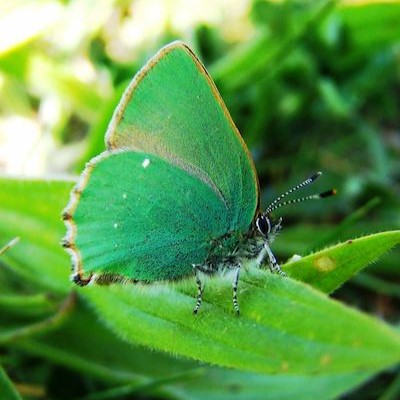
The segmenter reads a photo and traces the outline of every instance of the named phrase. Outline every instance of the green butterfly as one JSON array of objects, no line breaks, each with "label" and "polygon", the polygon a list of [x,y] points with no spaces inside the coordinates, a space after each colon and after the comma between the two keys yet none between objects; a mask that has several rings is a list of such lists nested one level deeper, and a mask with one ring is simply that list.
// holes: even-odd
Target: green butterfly
[{"label": "green butterfly", "polygon": [[259,185],[254,163],[213,82],[204,67],[190,49],[181,42],[174,42],[159,51],[135,77],[125,92],[114,114],[106,134],[106,151],[88,162],[62,215],[68,231],[62,243],[72,256],[73,270],[72,280],[83,287],[92,281],[101,284],[116,282],[149,282],[178,279],[190,275],[195,275],[198,289],[197,300],[193,312],[197,313],[201,305],[204,286],[201,276],[233,271],[233,305],[239,315],[237,292],[240,270],[245,260],[254,260],[258,267],[267,262],[272,272],[283,274],[270,248],[271,242],[281,227],[281,219],[273,222],[269,214],[277,208],[288,203],[329,196],[333,191],[282,202],[283,197],[314,181],[321,173],[316,174],[276,199],[263,213],[259,209]]}]

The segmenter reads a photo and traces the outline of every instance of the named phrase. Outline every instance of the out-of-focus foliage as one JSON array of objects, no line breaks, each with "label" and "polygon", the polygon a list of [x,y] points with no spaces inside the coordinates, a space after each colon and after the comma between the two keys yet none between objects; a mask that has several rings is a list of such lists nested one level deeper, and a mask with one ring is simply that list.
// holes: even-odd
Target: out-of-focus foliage
[{"label": "out-of-focus foliage", "polygon": [[[0,171],[11,174],[41,176],[79,173],[85,162],[104,149],[104,132],[124,88],[137,70],[160,46],[177,38],[186,41],[206,64],[256,161],[264,203],[318,169],[325,172],[315,191],[336,186],[339,195],[332,199],[286,208],[284,214],[284,230],[273,247],[282,261],[296,253],[302,255],[360,235],[400,229],[400,2],[289,1],[285,2],[212,0],[203,2],[140,0],[58,0],[1,0],[0,5]],[[378,375],[370,371],[343,370],[335,375],[270,375],[222,369],[132,346],[132,325],[112,318],[112,307],[120,304],[129,319],[128,304],[139,300],[141,293],[121,301],[125,289],[114,288],[100,299],[94,291],[76,299],[67,280],[69,259],[58,244],[64,229],[57,217],[66,203],[72,182],[34,180],[21,186],[12,181],[2,180],[0,188],[0,249],[18,235],[21,239],[0,256],[0,365],[0,398],[37,398],[128,398],[137,395],[159,398],[263,399],[267,398],[335,398],[394,399],[399,396],[399,369],[394,367]],[[344,302],[398,326],[400,282],[399,252],[396,248],[333,294]],[[376,247],[364,253],[365,260],[349,276],[391,246],[384,235],[369,242]],[[307,268],[296,275],[293,264],[287,265],[296,277],[307,282]],[[180,288],[175,296],[194,295],[195,289]],[[132,318],[148,311],[146,303]],[[152,348],[169,350],[156,343]],[[269,294],[275,297],[280,285]],[[242,285],[256,285],[251,279]],[[116,332],[123,325],[128,332]],[[238,333],[243,322],[237,319]],[[298,263],[313,263],[305,258]]]}]

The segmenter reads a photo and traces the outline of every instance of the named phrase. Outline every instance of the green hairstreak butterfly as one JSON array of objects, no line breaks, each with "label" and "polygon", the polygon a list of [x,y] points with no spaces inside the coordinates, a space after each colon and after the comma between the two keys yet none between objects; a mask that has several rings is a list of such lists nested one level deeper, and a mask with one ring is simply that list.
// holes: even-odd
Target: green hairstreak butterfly
[{"label": "green hairstreak butterfly", "polygon": [[183,42],[174,42],[160,50],[134,78],[125,92],[113,116],[106,134],[106,151],[88,162],[78,182],[72,191],[70,200],[62,215],[68,231],[62,243],[72,256],[73,271],[72,280],[83,287],[90,282],[102,284],[114,282],[149,282],[180,279],[192,274],[196,279],[198,290],[194,313],[200,308],[204,286],[202,274],[209,275],[228,270],[233,272],[233,307],[238,314],[237,288],[240,270],[245,260],[254,260],[257,266],[267,263],[272,271],[283,274],[270,248],[272,240],[281,227],[281,218],[273,222],[270,213],[282,205],[310,199],[316,199],[330,195],[332,191],[282,202],[284,197],[314,181],[321,173],[315,174],[279,197],[264,211],[259,211],[259,196],[258,179],[253,161],[219,94],[215,85],[202,64]]}]

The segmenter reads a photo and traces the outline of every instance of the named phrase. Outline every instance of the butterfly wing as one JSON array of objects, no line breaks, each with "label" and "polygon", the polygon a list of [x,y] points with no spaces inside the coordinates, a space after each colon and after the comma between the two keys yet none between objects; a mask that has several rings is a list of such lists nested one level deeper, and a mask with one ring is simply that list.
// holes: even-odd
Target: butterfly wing
[{"label": "butterfly wing", "polygon": [[113,117],[106,135],[107,151],[89,163],[73,193],[64,215],[68,230],[65,245],[72,254],[75,272],[79,274],[96,272],[122,275],[141,280],[173,279],[191,273],[191,264],[205,262],[212,241],[230,231],[247,231],[256,211],[258,200],[258,182],[253,162],[212,80],[190,49],[180,42],[175,42],[161,50],[137,75],[127,89]]},{"label": "butterfly wing", "polygon": [[68,229],[66,244],[73,256],[75,273],[94,273],[120,275],[136,279],[148,281],[179,278],[192,272],[192,264],[202,262],[206,259],[211,239],[223,235],[230,225],[226,205],[218,192],[209,185],[186,171],[153,154],[128,151],[117,151],[112,153],[106,152],[91,161],[87,166],[78,184],[72,194],[71,201],[64,214]]},{"label": "butterfly wing", "polygon": [[258,202],[258,181],[254,165],[248,150],[230,116],[212,80],[201,63],[187,46],[180,42],[174,42],[161,50],[137,75],[127,89],[112,119],[106,137],[108,150],[127,149],[139,150],[154,154],[187,171],[218,191],[226,204],[230,225],[228,230],[247,230],[254,216]]}]

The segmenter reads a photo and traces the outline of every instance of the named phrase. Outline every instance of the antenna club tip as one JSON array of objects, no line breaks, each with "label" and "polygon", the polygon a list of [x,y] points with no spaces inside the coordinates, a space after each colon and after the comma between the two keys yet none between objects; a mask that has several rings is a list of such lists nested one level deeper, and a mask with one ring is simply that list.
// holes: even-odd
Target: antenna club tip
[{"label": "antenna club tip", "polygon": [[319,178],[322,174],[323,173],[319,171],[315,173],[309,178],[312,181],[314,181]]},{"label": "antenna club tip", "polygon": [[333,189],[329,190],[320,194],[319,197],[322,198],[328,197],[331,196],[336,195],[337,191],[336,189]]}]

